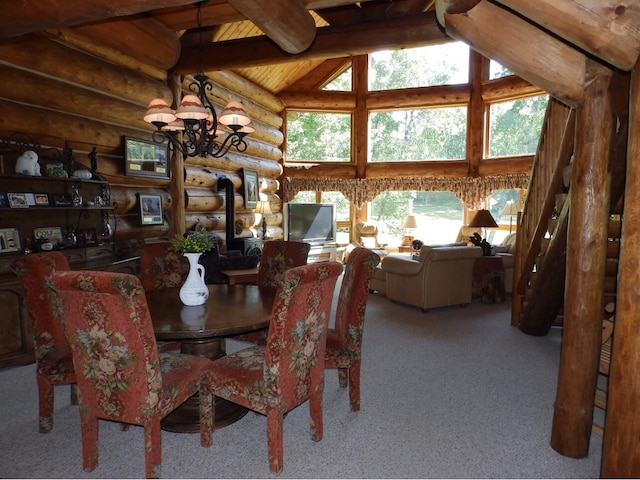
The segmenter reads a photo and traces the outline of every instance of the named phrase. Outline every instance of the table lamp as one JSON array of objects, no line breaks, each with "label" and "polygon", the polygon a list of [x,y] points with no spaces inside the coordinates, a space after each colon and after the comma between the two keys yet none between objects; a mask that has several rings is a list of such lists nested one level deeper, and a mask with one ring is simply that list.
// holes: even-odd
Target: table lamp
[{"label": "table lamp", "polygon": [[513,201],[507,201],[507,202],[501,213],[501,216],[509,216],[510,223],[509,224],[509,233],[512,233],[512,221],[513,217],[517,215],[518,211],[517,206]]},{"label": "table lamp", "polygon": [[262,219],[261,218],[262,238],[264,241],[266,238],[267,228],[266,215],[272,214],[269,201],[264,199],[257,202],[256,208],[255,212],[261,215]]},{"label": "table lamp", "polygon": [[477,211],[468,226],[473,227],[478,227],[482,228],[484,233],[483,237],[486,237],[486,228],[497,228],[498,225],[493,217],[489,211],[485,209],[482,209]]},{"label": "table lamp", "polygon": [[408,229],[409,233],[403,236],[402,245],[405,246],[409,246],[415,237],[412,234],[417,227],[417,221],[415,215],[408,215],[405,219],[403,224],[403,228]]}]

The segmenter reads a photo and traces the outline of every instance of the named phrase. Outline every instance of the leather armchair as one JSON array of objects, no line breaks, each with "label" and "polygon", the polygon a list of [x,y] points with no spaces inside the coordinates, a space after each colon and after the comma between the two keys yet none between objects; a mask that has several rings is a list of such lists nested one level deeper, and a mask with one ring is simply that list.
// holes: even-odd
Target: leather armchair
[{"label": "leather armchair", "polygon": [[382,260],[382,269],[386,275],[386,295],[390,300],[405,303],[420,308],[425,312],[432,308],[456,305],[465,305],[471,302],[472,296],[472,277],[473,265],[476,258],[482,256],[482,249],[478,247],[456,246],[445,246],[441,247],[423,246],[417,261],[407,257],[388,256]]}]

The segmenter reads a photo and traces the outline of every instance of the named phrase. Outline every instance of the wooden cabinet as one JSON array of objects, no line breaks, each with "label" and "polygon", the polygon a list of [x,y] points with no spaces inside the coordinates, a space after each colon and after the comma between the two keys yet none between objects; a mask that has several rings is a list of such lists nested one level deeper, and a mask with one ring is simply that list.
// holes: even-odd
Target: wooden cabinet
[{"label": "wooden cabinet", "polygon": [[[62,178],[36,177],[21,175],[0,175],[0,192],[4,201],[0,205],[0,368],[15,365],[25,365],[35,361],[30,322],[19,283],[11,268],[14,260],[24,254],[26,244],[35,251],[46,243],[59,250],[65,255],[72,269],[83,269],[115,271],[137,275],[139,271],[138,258],[116,259],[111,243],[105,243],[106,236],[101,236],[105,223],[112,215],[114,207],[108,206],[109,185],[106,181]],[[75,232],[87,232],[72,249],[71,242],[65,245],[65,235],[70,227]],[[35,198],[39,197],[41,203],[20,207],[8,205],[9,193],[15,199],[35,203]],[[82,197],[78,205],[66,204],[67,199],[72,201],[75,191]],[[50,235],[56,238],[43,238],[37,239],[38,235]]]}]

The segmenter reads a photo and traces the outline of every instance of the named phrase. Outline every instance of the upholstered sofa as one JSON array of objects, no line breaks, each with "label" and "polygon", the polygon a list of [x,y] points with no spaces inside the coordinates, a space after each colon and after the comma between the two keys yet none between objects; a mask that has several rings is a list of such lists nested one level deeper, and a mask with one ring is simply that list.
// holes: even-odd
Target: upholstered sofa
[{"label": "upholstered sofa", "polygon": [[492,253],[501,256],[505,273],[504,277],[505,289],[505,293],[513,293],[514,259],[516,244],[516,233],[511,233],[506,236],[501,244],[492,248]]},{"label": "upholstered sofa", "polygon": [[472,296],[472,274],[475,258],[482,256],[482,249],[478,247],[458,246],[423,246],[417,260],[407,256],[388,256],[383,259],[381,269],[384,274],[384,285],[381,284],[382,280],[379,272],[378,277],[378,283],[372,283],[371,288],[383,291],[390,300],[412,305],[427,311],[432,308],[456,305],[465,305],[471,302]]}]

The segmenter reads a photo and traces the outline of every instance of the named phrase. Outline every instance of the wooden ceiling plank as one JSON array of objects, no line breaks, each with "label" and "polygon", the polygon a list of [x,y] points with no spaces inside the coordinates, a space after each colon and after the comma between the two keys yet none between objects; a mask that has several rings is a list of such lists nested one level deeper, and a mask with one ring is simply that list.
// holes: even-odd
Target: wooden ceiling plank
[{"label": "wooden ceiling plank", "polygon": [[622,70],[629,71],[634,67],[640,54],[640,5],[636,2],[621,2],[617,0],[575,0],[571,1],[543,0],[532,2],[528,0],[496,0],[501,4],[516,11],[541,26],[600,59]]},{"label": "wooden ceiling plank", "polygon": [[260,0],[229,0],[230,5],[232,6],[257,26],[272,40],[286,52],[296,54],[305,51],[314,40],[316,33],[315,21],[300,0],[281,0],[267,3]]},{"label": "wooden ceiling plank", "polygon": [[560,40],[505,9],[489,2],[483,1],[467,12],[460,14],[444,14],[444,26],[448,34],[467,43],[476,51],[499,62],[520,77],[541,88],[570,106],[578,106],[582,101],[586,71],[586,56]]},{"label": "wooden ceiling plank", "polygon": [[[85,0],[23,0],[11,3],[10,7],[3,9],[3,16],[0,28],[0,38],[6,38],[49,29],[67,27],[118,17],[128,16],[148,11],[150,7],[150,0],[96,0],[89,2]],[[197,0],[158,0],[153,2],[153,8],[158,8],[188,5],[193,3]]]},{"label": "wooden ceiling plank", "polygon": [[[196,28],[197,6],[195,5],[181,7],[160,9],[155,9],[150,12],[151,16],[172,30],[176,31]],[[225,1],[214,1],[210,0],[208,4],[201,7],[201,22],[203,27],[216,26],[245,20],[245,17]]]},{"label": "wooden ceiling plank", "polygon": [[[433,11],[420,14],[377,21],[366,22],[348,27],[327,27],[319,28],[314,42],[305,52],[295,55],[287,54],[264,38],[257,38],[214,43],[204,47],[204,70],[221,70],[300,61],[301,60],[334,58],[365,54],[378,50],[398,48],[408,48],[446,43],[452,40],[438,26]],[[198,49],[183,49],[181,57],[174,70],[180,73],[189,73],[197,70],[199,64]]]},{"label": "wooden ceiling plank", "polygon": [[344,71],[347,67],[351,65],[351,60],[348,58],[336,58],[326,60],[317,67],[309,72],[302,78],[290,86],[286,91],[311,91],[319,89],[328,82]]}]

